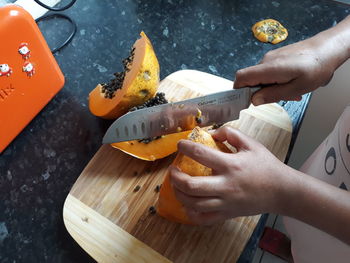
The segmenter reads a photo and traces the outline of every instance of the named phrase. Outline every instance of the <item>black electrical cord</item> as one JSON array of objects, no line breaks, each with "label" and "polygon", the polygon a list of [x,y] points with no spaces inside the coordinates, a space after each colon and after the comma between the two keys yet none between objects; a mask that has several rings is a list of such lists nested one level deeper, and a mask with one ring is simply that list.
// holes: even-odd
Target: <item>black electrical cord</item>
[{"label": "black electrical cord", "polygon": [[44,20],[55,18],[62,18],[70,22],[70,23],[73,27],[72,28],[71,34],[68,37],[60,46],[56,47],[50,51],[53,53],[53,54],[60,50],[68,44],[69,44],[75,35],[77,30],[77,26],[75,22],[69,17],[67,15],[55,13],[50,14],[46,15],[45,15],[35,20],[37,23]]},{"label": "black electrical cord", "polygon": [[34,0],[37,4],[51,11],[63,11],[69,8],[73,5],[75,4],[76,0],[73,0],[65,6],[58,8],[54,8],[47,5],[38,0]]},{"label": "black electrical cord", "polygon": [[[75,22],[68,16],[63,14],[54,13],[42,16],[35,20],[36,22],[37,23],[41,21],[53,18],[62,18],[68,21],[72,25],[72,29],[71,33],[65,41],[59,46],[51,50],[53,54],[60,50],[68,44],[69,44],[75,35],[77,30],[77,26]],[[38,0],[34,0],[37,4],[51,11],[61,11],[65,10],[69,8],[75,4],[76,0],[73,0],[66,5],[62,7],[58,8],[54,8],[47,5]]]}]

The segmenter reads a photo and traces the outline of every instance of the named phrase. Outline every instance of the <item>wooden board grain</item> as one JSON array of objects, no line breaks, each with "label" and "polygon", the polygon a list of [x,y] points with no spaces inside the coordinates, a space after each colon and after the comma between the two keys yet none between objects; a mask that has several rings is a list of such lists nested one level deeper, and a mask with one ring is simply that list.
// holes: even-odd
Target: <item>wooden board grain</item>
[{"label": "wooden board grain", "polygon": [[[84,250],[99,262],[202,262],[235,262],[239,256],[252,233],[260,217],[259,215],[228,220],[224,223],[211,226],[191,226],[172,223],[156,215],[149,213],[149,207],[156,205],[158,194],[155,190],[156,186],[161,184],[168,168],[176,154],[154,162],[138,160],[108,145],[103,145],[95,155],[81,174],[71,190],[65,202],[63,210],[64,221],[68,231]],[[287,113],[278,104],[270,104],[257,107],[252,106],[248,109],[241,112],[240,119],[227,124],[239,129],[245,133],[261,142],[281,160],[285,158],[291,137],[291,123]],[[189,70],[184,70],[172,74],[162,81],[160,90],[165,92],[168,99],[175,101],[232,88],[232,82],[206,73]],[[137,185],[142,186],[138,192],[133,191]]]}]

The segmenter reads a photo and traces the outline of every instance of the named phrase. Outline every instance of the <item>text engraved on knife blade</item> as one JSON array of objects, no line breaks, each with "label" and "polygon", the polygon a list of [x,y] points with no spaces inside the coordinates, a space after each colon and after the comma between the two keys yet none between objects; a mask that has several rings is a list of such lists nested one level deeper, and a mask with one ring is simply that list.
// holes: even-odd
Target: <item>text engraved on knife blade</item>
[{"label": "text engraved on knife blade", "polygon": [[206,101],[202,101],[198,103],[198,106],[202,106],[212,104],[217,104],[217,99],[211,99],[213,100]]},{"label": "text engraved on knife blade", "polygon": [[236,100],[240,100],[241,96],[241,94],[232,94],[226,97],[223,97],[218,100],[218,104],[221,104],[231,102]]}]

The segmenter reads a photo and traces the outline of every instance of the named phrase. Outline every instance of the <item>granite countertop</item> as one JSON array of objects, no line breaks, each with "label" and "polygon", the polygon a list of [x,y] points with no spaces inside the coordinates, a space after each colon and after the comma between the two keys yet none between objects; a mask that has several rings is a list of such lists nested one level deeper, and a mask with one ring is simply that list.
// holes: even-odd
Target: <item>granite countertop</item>
[{"label": "granite countertop", "polygon": [[[101,138],[111,122],[99,119],[90,114],[87,101],[88,93],[99,83],[109,80],[113,73],[122,69],[121,59],[127,56],[130,48],[139,35],[140,31],[144,30],[152,42],[161,66],[161,78],[181,69],[196,69],[233,80],[235,70],[258,63],[264,54],[272,49],[304,39],[334,25],[349,14],[350,8],[338,3],[322,0],[277,0],[193,1],[176,0],[160,1],[132,0],[106,1],[80,0],[70,9],[64,12],[76,21],[79,30],[72,42],[55,56],[66,78],[66,85],[0,156],[0,262],[95,262],[73,240],[64,227],[62,216],[63,203],[70,189],[83,169],[101,145]],[[250,28],[257,21],[266,18],[273,18],[278,20],[290,31],[287,40],[277,45],[264,44],[253,38]],[[40,26],[50,46],[54,48],[68,33],[68,23],[58,20],[43,22]],[[281,103],[292,116],[295,140],[309,98],[307,94],[301,102]],[[240,262],[249,262],[256,246],[256,239],[252,240]]]}]

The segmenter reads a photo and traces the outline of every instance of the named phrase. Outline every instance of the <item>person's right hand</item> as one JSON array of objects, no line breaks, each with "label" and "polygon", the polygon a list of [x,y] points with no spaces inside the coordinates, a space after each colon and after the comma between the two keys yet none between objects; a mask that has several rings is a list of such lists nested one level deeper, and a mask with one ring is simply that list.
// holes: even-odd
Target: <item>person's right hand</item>
[{"label": "person's right hand", "polygon": [[302,99],[302,95],[327,84],[332,77],[335,68],[331,60],[331,55],[333,50],[321,45],[322,36],[316,36],[316,37],[303,41],[270,51],[264,56],[260,64],[239,70],[236,74],[236,78],[234,84],[234,88],[240,88],[250,86],[262,85],[264,87],[252,96],[252,101],[255,106],[262,104],[276,102],[283,100],[293,100],[297,101]]}]

